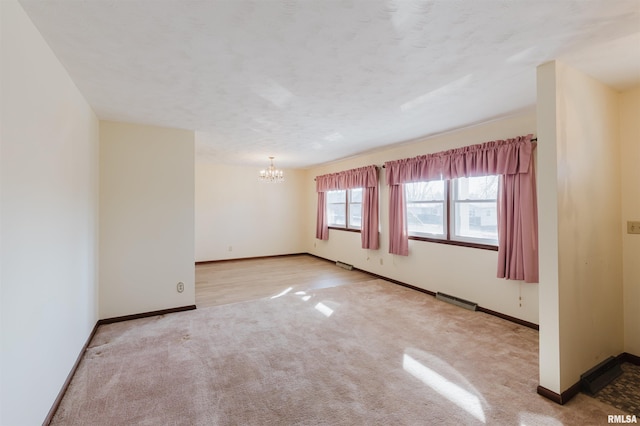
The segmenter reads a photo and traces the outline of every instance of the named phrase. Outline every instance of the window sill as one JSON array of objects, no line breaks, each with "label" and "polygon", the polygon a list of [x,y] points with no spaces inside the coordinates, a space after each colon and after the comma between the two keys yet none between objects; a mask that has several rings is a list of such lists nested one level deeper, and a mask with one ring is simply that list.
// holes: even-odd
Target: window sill
[{"label": "window sill", "polygon": [[361,233],[361,231],[360,229],[356,229],[337,227],[333,227],[329,226],[328,229],[333,230],[337,230],[350,232]]},{"label": "window sill", "polygon": [[449,245],[452,245],[466,247],[480,249],[494,251],[498,251],[498,246],[459,241],[438,239],[421,237],[413,236],[408,236],[409,240],[423,241]]}]

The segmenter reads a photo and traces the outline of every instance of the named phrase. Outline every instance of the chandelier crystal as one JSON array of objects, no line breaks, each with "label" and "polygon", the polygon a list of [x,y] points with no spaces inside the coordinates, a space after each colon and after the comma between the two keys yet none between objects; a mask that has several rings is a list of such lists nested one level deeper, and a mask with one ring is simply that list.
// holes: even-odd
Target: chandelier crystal
[{"label": "chandelier crystal", "polygon": [[280,183],[284,181],[283,171],[276,169],[273,163],[274,157],[269,157],[270,161],[270,166],[266,170],[264,169],[260,171],[258,179],[263,182],[276,183]]}]

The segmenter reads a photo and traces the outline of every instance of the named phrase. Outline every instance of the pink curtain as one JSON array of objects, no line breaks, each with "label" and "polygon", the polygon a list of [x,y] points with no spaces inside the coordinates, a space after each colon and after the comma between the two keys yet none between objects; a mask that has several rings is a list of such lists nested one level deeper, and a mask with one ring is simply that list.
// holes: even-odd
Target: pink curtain
[{"label": "pink curtain", "polygon": [[316,234],[316,238],[322,240],[328,240],[329,232],[327,223],[326,212],[326,192],[318,192],[317,215]]},{"label": "pink curtain", "polygon": [[318,194],[318,206],[317,215],[316,238],[321,239],[328,239],[328,229],[326,219],[326,191],[359,188],[363,188],[362,213],[362,228],[361,232],[362,248],[379,249],[379,225],[378,168],[374,165],[364,167],[316,177],[316,190]]},{"label": "pink curtain", "polygon": [[532,162],[529,173],[509,174],[501,175],[498,203],[498,234],[499,238],[498,265],[498,277],[507,279],[522,280],[528,283],[537,283],[539,278],[538,265],[538,249],[537,202],[534,167]]},{"label": "pink curtain", "polygon": [[510,279],[524,280],[528,282],[538,282],[537,206],[532,154],[535,144],[531,143],[532,134],[507,140],[494,141],[412,158],[386,162],[386,181],[390,188],[390,254],[408,255],[408,238],[406,228],[406,217],[402,184],[412,182],[490,175],[502,175],[498,197],[500,201],[498,219],[499,253],[498,276]]},{"label": "pink curtain", "polygon": [[379,201],[377,179],[377,167],[376,170],[376,186],[365,187],[363,190],[362,211],[362,219],[361,240],[363,249],[379,249]]},{"label": "pink curtain", "polygon": [[389,253],[406,256],[408,256],[408,233],[407,228],[403,186],[401,184],[390,186],[390,197],[389,220],[390,238]]}]

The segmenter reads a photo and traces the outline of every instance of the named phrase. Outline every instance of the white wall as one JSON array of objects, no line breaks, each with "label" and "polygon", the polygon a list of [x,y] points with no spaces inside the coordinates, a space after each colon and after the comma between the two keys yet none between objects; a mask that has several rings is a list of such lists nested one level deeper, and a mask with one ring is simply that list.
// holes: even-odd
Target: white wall
[{"label": "white wall", "polygon": [[[194,273],[194,132],[190,131],[121,123],[100,121],[100,318],[109,318],[195,304]],[[183,293],[178,293],[175,286],[182,281],[186,287]]]},{"label": "white wall", "polygon": [[[618,94],[603,84],[560,62],[544,65],[544,72],[538,76],[539,93],[548,91],[546,98],[538,96],[539,110],[546,108],[555,109],[555,123],[543,122],[547,117],[540,116],[541,137],[540,144],[547,144],[538,157],[539,174],[550,178],[555,172],[557,185],[546,185],[541,181],[539,187],[541,201],[557,197],[556,205],[549,204],[540,228],[543,243],[540,252],[557,247],[557,278],[553,276],[553,261],[545,262],[540,267],[548,268],[540,282],[542,312],[558,309],[558,326],[551,324],[540,329],[541,373],[541,385],[559,394],[580,380],[580,375],[609,356],[620,354],[623,350],[622,245],[620,228],[621,208],[621,191]],[[541,360],[555,358],[559,350],[559,384],[556,366],[548,366]],[[547,330],[560,337],[547,348]],[[554,207],[557,224],[553,224],[553,212],[548,211]],[[554,378],[543,370],[552,367]]]},{"label": "white wall", "polygon": [[97,320],[97,277],[98,151],[98,120],[65,71],[17,2],[4,0],[0,4],[1,16],[1,154],[1,199],[0,296],[1,302],[0,425],[39,425],[45,418],[83,346]]},{"label": "white wall", "polygon": [[435,292],[439,291],[476,302],[483,307],[538,324],[538,285],[497,278],[497,252],[488,250],[409,240],[409,257],[388,254],[389,237],[388,232],[388,187],[385,183],[384,168],[380,174],[380,213],[381,229],[379,250],[361,250],[360,234],[337,230],[329,230],[329,241],[315,240],[315,219],[317,202],[314,176],[340,171],[372,164],[381,165],[386,161],[416,156],[493,140],[511,138],[536,132],[536,118],[533,110],[518,116],[507,118],[442,135],[370,153],[308,170],[306,177],[306,201],[309,207],[305,234],[308,252],[333,260],[340,260],[365,270]]},{"label": "white wall", "polygon": [[638,87],[620,95],[621,164],[622,186],[623,268],[624,320],[625,327],[624,344],[624,351],[640,357],[640,235],[626,234],[626,221],[640,221],[640,119],[640,87]]},{"label": "white wall", "polygon": [[196,261],[204,261],[298,253],[306,251],[301,231],[304,227],[303,222],[306,211],[306,204],[300,200],[303,193],[304,171],[284,170],[285,182],[275,184],[259,182],[257,178],[258,172],[257,168],[214,164],[206,162],[196,162],[196,169],[195,221],[196,235]]}]

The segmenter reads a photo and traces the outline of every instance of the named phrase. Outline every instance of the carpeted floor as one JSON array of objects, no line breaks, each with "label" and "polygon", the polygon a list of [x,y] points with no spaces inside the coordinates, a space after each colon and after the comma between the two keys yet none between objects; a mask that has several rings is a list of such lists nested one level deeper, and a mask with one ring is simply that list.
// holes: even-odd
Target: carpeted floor
[{"label": "carpeted floor", "polygon": [[582,393],[562,407],[536,394],[538,379],[538,332],[482,313],[468,311],[437,300],[432,297],[380,280],[374,280],[337,287],[294,292],[275,297],[101,326],[91,344],[52,422],[57,425],[470,425],[607,425],[607,415],[624,413]]}]

